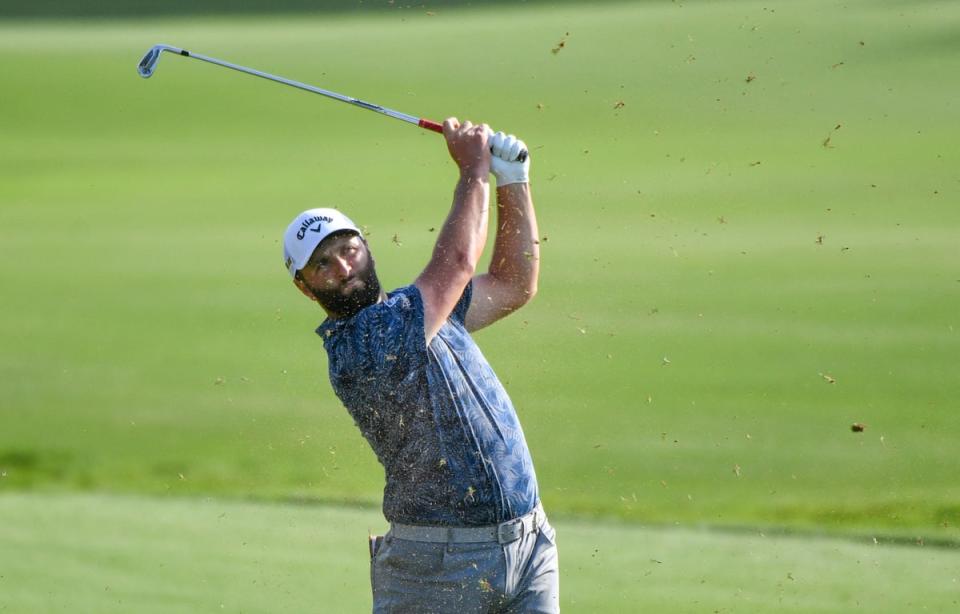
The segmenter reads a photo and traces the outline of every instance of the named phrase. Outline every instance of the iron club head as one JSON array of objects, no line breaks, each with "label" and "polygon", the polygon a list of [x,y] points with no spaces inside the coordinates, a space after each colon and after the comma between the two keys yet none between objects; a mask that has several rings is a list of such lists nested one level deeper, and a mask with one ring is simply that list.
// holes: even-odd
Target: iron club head
[{"label": "iron club head", "polygon": [[189,56],[189,52],[169,45],[159,44],[150,48],[139,62],[137,69],[141,77],[148,78],[153,75],[155,69],[160,57],[161,52],[167,51],[181,55]]}]

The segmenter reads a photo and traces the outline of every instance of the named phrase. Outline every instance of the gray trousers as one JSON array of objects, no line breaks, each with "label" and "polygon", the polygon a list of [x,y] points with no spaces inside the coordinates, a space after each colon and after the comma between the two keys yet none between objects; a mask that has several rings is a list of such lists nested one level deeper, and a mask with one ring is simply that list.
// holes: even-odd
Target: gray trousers
[{"label": "gray trousers", "polygon": [[559,571],[555,529],[544,519],[539,531],[531,532],[512,542],[500,545],[497,541],[477,543],[439,543],[397,539],[388,532],[372,556],[371,569],[374,613],[459,614],[486,613],[559,613]]}]

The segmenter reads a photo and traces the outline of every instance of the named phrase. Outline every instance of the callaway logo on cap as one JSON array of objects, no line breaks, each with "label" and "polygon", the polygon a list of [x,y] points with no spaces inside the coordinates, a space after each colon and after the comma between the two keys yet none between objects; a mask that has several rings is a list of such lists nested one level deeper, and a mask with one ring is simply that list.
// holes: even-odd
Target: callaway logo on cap
[{"label": "callaway logo on cap", "polygon": [[349,230],[355,232],[362,237],[362,233],[350,219],[335,209],[319,208],[307,210],[301,213],[290,223],[284,234],[284,264],[291,276],[304,267],[321,241],[332,233],[344,230]]}]

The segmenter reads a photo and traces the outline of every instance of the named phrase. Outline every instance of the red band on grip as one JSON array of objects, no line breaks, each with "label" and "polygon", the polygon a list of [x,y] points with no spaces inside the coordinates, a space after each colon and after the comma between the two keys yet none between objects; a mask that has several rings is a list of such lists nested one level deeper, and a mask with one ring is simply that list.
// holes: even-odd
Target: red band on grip
[{"label": "red band on grip", "polygon": [[418,125],[422,128],[436,132],[442,134],[443,132],[443,128],[442,124],[430,120],[424,119],[420,119]]}]

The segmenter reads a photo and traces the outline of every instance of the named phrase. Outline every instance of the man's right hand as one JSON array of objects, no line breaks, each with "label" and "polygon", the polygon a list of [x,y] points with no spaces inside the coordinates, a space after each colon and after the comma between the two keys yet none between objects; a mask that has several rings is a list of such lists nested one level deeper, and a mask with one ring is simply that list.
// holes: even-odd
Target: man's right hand
[{"label": "man's right hand", "polygon": [[447,141],[448,151],[460,170],[461,176],[485,180],[490,172],[491,156],[488,144],[488,135],[492,133],[486,124],[475,125],[468,121],[461,123],[455,118],[448,118],[443,125],[445,137]]}]

